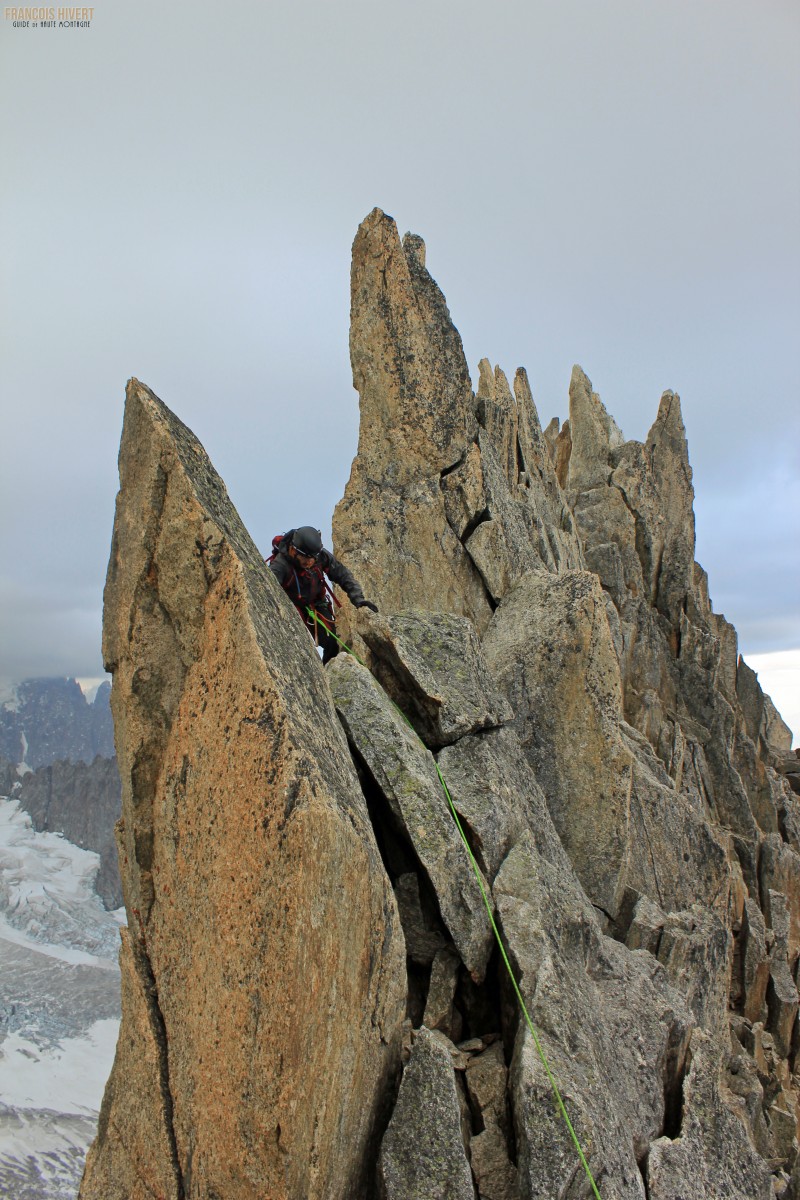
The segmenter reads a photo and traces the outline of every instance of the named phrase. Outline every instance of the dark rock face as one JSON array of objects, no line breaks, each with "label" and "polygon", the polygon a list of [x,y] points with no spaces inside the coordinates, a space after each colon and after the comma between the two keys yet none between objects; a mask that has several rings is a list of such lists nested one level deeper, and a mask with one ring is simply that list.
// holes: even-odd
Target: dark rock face
[{"label": "dark rock face", "polygon": [[0,796],[9,796],[14,788],[19,782],[19,776],[15,765],[0,755]]},{"label": "dark rock face", "polygon": [[73,678],[28,679],[18,686],[15,701],[0,708],[0,755],[14,763],[25,763],[33,769],[60,761],[92,763],[97,755],[107,758],[114,757],[113,724],[109,705],[110,685],[107,681],[100,685],[92,703],[88,704],[79,685]]},{"label": "dark rock face", "polygon": [[35,830],[61,833],[76,845],[99,853],[101,861],[95,887],[107,908],[116,909],[122,905],[122,893],[114,826],[121,813],[121,790],[116,758],[97,758],[91,763],[58,762],[26,774],[22,777],[16,797],[31,817]]},{"label": "dark rock face", "polygon": [[15,700],[0,709],[0,756],[9,761],[0,768],[0,794],[13,794],[30,815],[36,830],[61,833],[78,846],[100,853],[101,863],[95,887],[107,908],[116,909],[123,903],[114,828],[121,811],[120,784],[115,755],[113,723],[110,706],[110,682],[101,683],[92,702],[88,703],[79,684],[72,678],[28,679],[17,686]]},{"label": "dark rock face", "polygon": [[[123,781],[123,885],[131,922],[123,954],[124,1019],[100,1134],[81,1189],[83,1198],[168,1197],[528,1200],[591,1194],[540,1052],[544,1052],[603,1200],[791,1197],[800,1175],[797,1134],[800,931],[800,808],[789,781],[789,732],[737,654],[735,630],[713,611],[694,549],[692,478],[678,396],[665,392],[646,443],[627,442],[579,367],[572,374],[569,427],[542,429],[523,370],[513,384],[483,361],[476,395],[443,297],[424,267],[424,246],[375,209],[353,244],[351,355],[363,412],[358,455],[333,525],[336,548],[377,599],[381,614],[343,609],[343,625],[365,663],[340,654],[323,671],[306,634],[276,590],[196,439],[138,382],[130,385],[104,631]],[[490,929],[496,926],[533,1029],[524,1016]]]}]

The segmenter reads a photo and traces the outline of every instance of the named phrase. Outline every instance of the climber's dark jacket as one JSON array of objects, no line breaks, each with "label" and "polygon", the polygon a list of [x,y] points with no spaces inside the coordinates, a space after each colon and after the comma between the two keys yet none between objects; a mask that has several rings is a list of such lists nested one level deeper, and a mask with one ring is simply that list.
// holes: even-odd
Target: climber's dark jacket
[{"label": "climber's dark jacket", "polygon": [[355,606],[360,607],[364,602],[363,590],[351,572],[326,549],[322,549],[315,564],[309,568],[303,568],[289,557],[288,550],[294,530],[289,530],[276,546],[274,554],[268,564],[293,602],[303,613],[307,606],[323,611],[331,612],[324,575],[341,587]]}]

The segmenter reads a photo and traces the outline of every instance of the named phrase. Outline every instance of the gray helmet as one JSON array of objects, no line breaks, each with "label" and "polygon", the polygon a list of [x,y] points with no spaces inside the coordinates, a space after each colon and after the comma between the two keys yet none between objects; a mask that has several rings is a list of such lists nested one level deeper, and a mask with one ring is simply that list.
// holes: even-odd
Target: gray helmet
[{"label": "gray helmet", "polygon": [[312,527],[307,526],[295,529],[291,539],[291,543],[299,553],[316,559],[322,549],[322,540],[320,531]]}]

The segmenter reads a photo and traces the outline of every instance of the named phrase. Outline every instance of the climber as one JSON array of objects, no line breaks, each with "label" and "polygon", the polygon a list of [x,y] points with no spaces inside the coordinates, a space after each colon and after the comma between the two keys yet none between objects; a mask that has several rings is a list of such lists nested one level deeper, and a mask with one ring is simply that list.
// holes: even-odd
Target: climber
[{"label": "climber", "polygon": [[[357,608],[366,607],[377,613],[377,606],[364,598],[362,589],[350,571],[323,547],[320,530],[305,525],[273,538],[273,553],[267,561],[268,566],[276,575],[318,645],[322,648],[324,663],[337,655],[339,645],[335,638],[335,620],[333,604],[340,606],[326,579],[326,575],[346,592],[352,604]],[[316,615],[310,616],[309,609]]]}]

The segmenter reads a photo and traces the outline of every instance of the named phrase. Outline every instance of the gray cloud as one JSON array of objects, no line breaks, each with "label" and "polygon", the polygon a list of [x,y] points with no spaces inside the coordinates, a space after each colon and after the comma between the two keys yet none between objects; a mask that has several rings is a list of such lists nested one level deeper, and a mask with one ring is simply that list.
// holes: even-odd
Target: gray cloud
[{"label": "gray cloud", "polygon": [[358,221],[377,203],[427,239],[430,269],[446,292],[474,374],[483,354],[508,370],[528,367],[541,417],[564,416],[571,363],[580,362],[628,437],[644,438],[667,386],[681,392],[695,475],[700,559],[709,571],[712,595],[751,651],[800,644],[796,568],[787,550],[800,444],[792,352],[800,316],[797,8],[778,2],[691,0],[656,7],[637,0],[507,3],[489,11],[475,0],[411,0],[401,11],[375,0],[175,5],[138,0],[136,6],[98,8],[92,30],[69,38],[0,28],[0,91],[7,114],[25,97],[25,119],[3,124],[6,177],[0,252],[9,284],[0,297],[3,417],[2,533],[5,672],[94,674],[99,648],[99,608],[111,528],[124,382],[133,373],[149,384],[202,439],[256,540],[266,550],[273,533],[298,522],[328,526],[355,453],[358,417],[347,357],[349,249]]}]

